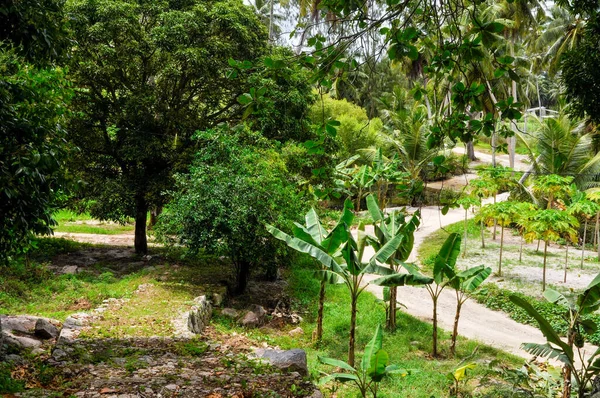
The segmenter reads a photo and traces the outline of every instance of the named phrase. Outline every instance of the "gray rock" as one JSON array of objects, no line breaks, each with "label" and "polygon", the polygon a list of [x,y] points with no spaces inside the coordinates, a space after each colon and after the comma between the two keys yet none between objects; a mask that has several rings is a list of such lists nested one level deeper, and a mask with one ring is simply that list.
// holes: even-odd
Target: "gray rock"
[{"label": "gray rock", "polygon": [[80,267],[73,265],[69,266],[64,266],[59,272],[59,273],[64,274],[75,274],[78,272],[78,268]]},{"label": "gray rock", "polygon": [[284,350],[266,349],[257,349],[255,352],[255,357],[266,360],[273,366],[281,370],[289,372],[297,372],[304,376],[308,375],[307,359],[306,352],[301,349]]},{"label": "gray rock", "polygon": [[296,327],[298,328],[293,329],[288,332],[288,335],[293,336],[291,337],[303,335],[304,334],[304,330],[300,327]]},{"label": "gray rock", "polygon": [[238,311],[232,308],[225,308],[221,311],[221,315],[231,318],[237,318],[239,315]]},{"label": "gray rock", "polygon": [[317,388],[309,398],[322,398],[324,397],[320,390],[318,389]]},{"label": "gray rock", "polygon": [[31,337],[16,335],[12,333],[4,331],[4,342],[7,346],[12,347],[16,349],[32,349],[40,347],[43,343],[41,341]]},{"label": "gray rock", "polygon": [[52,354],[53,358],[57,361],[60,361],[68,356],[67,352],[61,349],[55,349]]},{"label": "gray rock", "polygon": [[253,305],[251,311],[255,313],[259,318],[261,321],[261,323],[267,313],[263,306],[257,305]]},{"label": "gray rock", "polygon": [[39,318],[35,325],[35,335],[42,339],[53,339],[59,337],[59,332],[58,328],[47,320],[43,318]]},{"label": "gray rock", "polygon": [[188,329],[193,333],[197,334],[202,333],[204,329],[208,324],[212,315],[212,306],[205,296],[201,296],[194,299],[195,304],[189,312],[188,315]]},{"label": "gray rock", "polygon": [[240,323],[243,326],[247,328],[255,328],[261,325],[261,321],[257,314],[251,311],[248,311],[241,320]]}]

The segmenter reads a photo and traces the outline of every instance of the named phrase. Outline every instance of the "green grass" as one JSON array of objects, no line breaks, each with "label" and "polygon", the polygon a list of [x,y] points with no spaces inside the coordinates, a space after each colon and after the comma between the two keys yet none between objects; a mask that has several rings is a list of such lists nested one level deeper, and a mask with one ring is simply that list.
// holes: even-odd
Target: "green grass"
[{"label": "green grass", "polygon": [[[385,397],[428,398],[448,396],[450,384],[447,379],[447,374],[463,363],[475,362],[480,363],[469,378],[478,379],[487,373],[487,366],[481,364],[494,359],[507,366],[518,366],[522,360],[479,343],[460,338],[456,358],[450,359],[432,359],[429,354],[432,343],[432,326],[401,312],[398,319],[399,330],[393,334],[384,333],[384,348],[389,354],[391,363],[396,364],[403,368],[414,370],[412,374],[406,377],[395,376],[384,381],[378,396]],[[292,338],[284,332],[267,334],[260,329],[247,332],[249,337],[288,349],[300,347],[307,351],[310,374],[317,380],[324,372],[334,372],[331,367],[319,364],[317,356],[324,356],[347,360],[347,348],[350,318],[350,304],[347,289],[341,285],[328,287],[324,318],[324,334],[322,342],[318,346],[311,343],[311,332],[316,327],[315,320],[319,284],[312,276],[313,270],[308,267],[293,266],[288,276],[289,290],[297,310],[307,312],[302,314],[306,318],[301,325],[305,331],[304,335]],[[359,363],[363,348],[372,336],[377,325],[385,323],[385,311],[376,301],[375,296],[365,292],[359,299],[357,321],[357,363]],[[218,329],[224,332],[245,332],[227,319],[218,317],[216,320]],[[338,392],[338,397],[355,397],[357,393],[351,385],[341,386]],[[447,355],[449,343],[449,333],[441,332],[440,340],[443,354]],[[321,390],[328,396],[327,390],[334,385],[326,385]]]},{"label": "green grass", "polygon": [[132,223],[128,223],[123,225],[117,223],[95,220],[88,213],[79,214],[69,210],[63,209],[53,215],[58,224],[53,230],[57,232],[70,233],[85,233],[107,235],[121,234],[133,231],[134,227]]}]

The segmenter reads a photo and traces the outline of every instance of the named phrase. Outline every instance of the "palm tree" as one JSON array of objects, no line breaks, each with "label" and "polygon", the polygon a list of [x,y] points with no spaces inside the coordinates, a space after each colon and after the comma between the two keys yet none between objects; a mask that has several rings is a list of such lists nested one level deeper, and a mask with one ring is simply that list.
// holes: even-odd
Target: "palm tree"
[{"label": "palm tree", "polygon": [[574,181],[580,189],[589,187],[593,179],[593,175],[600,172],[600,153],[596,154],[592,153],[592,136],[588,133],[583,133],[583,124],[572,120],[562,111],[557,117],[541,120],[539,129],[534,135],[535,148],[520,134],[516,134],[526,147],[534,172],[538,174],[554,174],[566,176],[571,175],[575,177]]}]

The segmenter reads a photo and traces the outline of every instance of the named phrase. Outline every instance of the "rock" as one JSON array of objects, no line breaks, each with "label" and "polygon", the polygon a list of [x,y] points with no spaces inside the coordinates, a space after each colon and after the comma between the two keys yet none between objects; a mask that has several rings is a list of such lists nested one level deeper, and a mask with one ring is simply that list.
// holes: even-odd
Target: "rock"
[{"label": "rock", "polygon": [[263,306],[257,305],[253,305],[251,309],[251,311],[255,313],[259,318],[261,321],[261,323],[267,313]]},{"label": "rock", "polygon": [[69,266],[63,266],[59,272],[61,274],[76,274],[78,271],[79,266],[71,265]]},{"label": "rock", "polygon": [[304,376],[308,375],[307,359],[306,352],[301,349],[284,350],[266,349],[256,349],[254,355],[258,358],[267,360],[271,365],[281,370],[289,372],[297,372]]},{"label": "rock", "polygon": [[205,296],[201,296],[194,299],[195,304],[189,312],[188,315],[188,329],[193,333],[197,334],[202,333],[204,329],[208,324],[212,315],[212,306]]},{"label": "rock", "polygon": [[59,324],[58,321],[49,320],[49,319],[32,316],[23,315],[21,316],[2,316],[0,320],[2,345],[9,346],[17,350],[24,349],[34,349],[40,347],[42,344],[39,337],[35,332],[37,323],[40,322],[45,325],[49,325],[47,329],[55,328],[55,324]]},{"label": "rock", "polygon": [[53,339],[59,337],[59,332],[58,328],[47,320],[43,318],[39,318],[35,325],[35,335],[42,339]]},{"label": "rock", "polygon": [[43,343],[39,340],[35,339],[31,337],[23,336],[16,335],[9,332],[4,331],[4,342],[8,347],[12,347],[18,349],[32,349],[40,347]]},{"label": "rock", "polygon": [[52,354],[52,356],[56,361],[60,361],[67,357],[68,355],[64,350],[60,349],[55,349]]},{"label": "rock", "polygon": [[178,386],[175,384],[169,384],[164,387],[165,389],[170,391],[174,391],[178,389]]},{"label": "rock", "polygon": [[222,294],[220,293],[213,293],[211,297],[212,301],[212,304],[217,307],[222,305],[224,298]]},{"label": "rock", "polygon": [[254,328],[260,326],[261,322],[259,317],[258,316],[258,315],[251,311],[248,311],[244,316],[240,322],[241,325],[247,328]]},{"label": "rock", "polygon": [[300,327],[296,327],[298,328],[293,329],[288,332],[288,335],[293,336],[291,337],[303,335],[304,334],[304,330]]},{"label": "rock", "polygon": [[324,397],[320,390],[318,389],[317,388],[309,398],[322,398]]},{"label": "rock", "polygon": [[221,310],[221,315],[231,318],[237,318],[239,315],[238,311],[232,308],[223,308],[225,309]]}]

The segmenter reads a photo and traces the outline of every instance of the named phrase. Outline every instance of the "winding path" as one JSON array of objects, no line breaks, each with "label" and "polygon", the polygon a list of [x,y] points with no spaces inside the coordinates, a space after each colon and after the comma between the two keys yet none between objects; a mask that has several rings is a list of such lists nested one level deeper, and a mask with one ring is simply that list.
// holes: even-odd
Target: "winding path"
[{"label": "winding path", "polygon": [[[503,312],[491,310],[484,306],[469,299],[462,307],[459,328],[459,335],[472,339],[524,358],[531,358],[529,354],[520,347],[522,343],[545,343],[546,341],[542,334],[537,328],[516,322]],[[418,248],[423,241],[434,232],[450,224],[464,220],[464,209],[452,209],[445,215],[441,215],[439,207],[421,207],[421,226],[415,233],[415,244],[409,262],[415,262]],[[433,309],[431,297],[425,288],[408,286],[398,287],[398,300],[407,308],[401,308],[402,311],[424,321],[431,323]],[[453,289],[447,288],[442,293],[438,303],[438,324],[440,328],[452,331],[456,306],[456,297]],[[382,299],[382,288],[375,285],[369,284],[366,289],[377,297]],[[595,351],[597,347],[585,345],[586,358]],[[371,247],[367,247],[363,258],[369,258],[375,253]],[[367,282],[377,278],[377,275],[366,275],[363,281]],[[507,194],[498,195],[498,200],[506,200]],[[489,266],[496,265],[494,260]],[[413,211],[417,209],[408,209]]]}]

